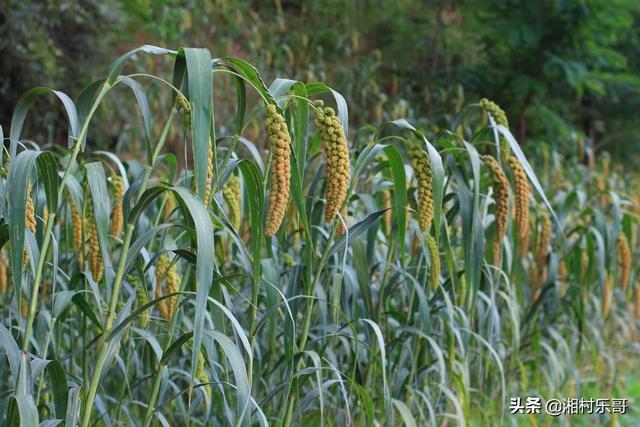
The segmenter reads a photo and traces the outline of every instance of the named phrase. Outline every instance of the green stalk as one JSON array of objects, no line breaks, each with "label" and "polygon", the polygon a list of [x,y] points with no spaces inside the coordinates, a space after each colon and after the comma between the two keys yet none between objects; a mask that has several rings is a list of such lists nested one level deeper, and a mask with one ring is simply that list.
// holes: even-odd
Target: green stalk
[{"label": "green stalk", "polygon": [[[127,225],[113,287],[109,308],[105,322],[104,331],[102,336],[98,343],[98,356],[85,403],[85,407],[81,425],[83,427],[87,427],[90,422],[93,405],[108,352],[108,343],[107,338],[111,331],[116,316],[116,312],[119,293],[121,289],[127,257],[134,229],[134,224],[129,223]],[[173,118],[177,111],[174,107],[171,112],[168,118],[159,141],[153,154],[151,161],[151,165],[146,166],[139,190],[135,200],[137,201],[145,191],[151,174],[153,164],[164,144]]]}]

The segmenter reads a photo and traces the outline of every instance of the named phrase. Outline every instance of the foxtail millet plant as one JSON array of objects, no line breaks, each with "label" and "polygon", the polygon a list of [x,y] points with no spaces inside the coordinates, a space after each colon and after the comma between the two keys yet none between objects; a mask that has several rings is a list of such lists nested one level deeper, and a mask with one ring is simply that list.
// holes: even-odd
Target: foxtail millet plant
[{"label": "foxtail millet plant", "polygon": [[204,200],[207,205],[213,188],[213,182],[215,163],[215,152],[213,146],[213,142],[210,138],[209,142],[207,158],[207,170],[205,191]]},{"label": "foxtail millet plant", "polygon": [[172,213],[176,208],[176,204],[175,197],[172,192],[167,192],[164,200],[163,209],[163,217],[166,221],[167,220],[169,219]]},{"label": "foxtail millet plant", "polygon": [[423,233],[428,233],[433,217],[433,201],[432,178],[432,167],[427,153],[418,142],[408,141],[408,152],[414,171],[417,183],[418,213],[418,222]]},{"label": "foxtail millet plant", "polygon": [[480,157],[489,170],[492,179],[495,204],[494,217],[495,215],[495,231],[492,243],[494,265],[500,265],[501,253],[501,244],[506,234],[509,211],[509,183],[505,174],[495,158],[490,155],[485,155]]},{"label": "foxtail millet plant", "polygon": [[68,196],[68,203],[70,207],[70,211],[71,227],[72,236],[73,248],[76,253],[76,259],[78,264],[82,269],[84,260],[83,253],[84,250],[83,245],[83,221],[80,213],[78,208],[72,198]]},{"label": "foxtail millet plant", "polygon": [[273,236],[279,229],[285,214],[289,199],[291,167],[290,162],[291,146],[291,140],[286,123],[283,116],[277,112],[275,105],[269,104],[267,107],[267,117],[265,122],[267,127],[270,151],[272,155],[271,168],[271,187],[266,217],[266,222],[264,231],[266,236]]},{"label": "foxtail millet plant", "polygon": [[241,190],[239,177],[235,175],[231,175],[222,190],[223,198],[229,210],[228,218],[230,223],[234,230],[238,231],[240,229],[241,221]]},{"label": "foxtail millet plant", "polygon": [[6,293],[7,289],[8,278],[7,275],[7,268],[6,268],[4,256],[2,251],[0,248],[0,295]]},{"label": "foxtail millet plant", "polygon": [[[35,234],[36,228],[35,210],[31,193],[31,185],[29,185],[27,189],[27,194],[25,208],[25,226],[31,233]],[[26,246],[23,253],[23,265],[27,264],[29,260],[29,255]]]},{"label": "foxtail millet plant", "polygon": [[[171,294],[179,291],[180,281],[179,277],[177,274],[175,266],[166,255],[161,255],[157,260],[155,272],[156,280],[156,298],[159,298],[165,295],[162,284],[166,282],[166,294]],[[177,296],[174,295],[158,302],[157,307],[163,319],[170,322],[174,314],[177,302]]]},{"label": "foxtail millet plant", "polygon": [[323,108],[323,101],[315,101],[315,124],[318,129],[321,143],[327,159],[325,174],[326,195],[325,218],[325,222],[330,222],[342,208],[345,202],[350,178],[350,168],[349,151],[347,142],[343,127],[333,108],[327,107]]},{"label": "foxtail millet plant", "polygon": [[529,227],[529,197],[531,191],[527,176],[519,160],[514,156],[509,156],[507,161],[511,170],[514,182],[515,204],[515,216],[516,228],[519,241],[519,252],[521,259],[525,256],[528,249]]},{"label": "foxtail millet plant", "polygon": [[201,350],[200,354],[199,354],[196,372],[196,377],[201,384],[203,384],[202,389],[205,395],[207,400],[211,400],[211,385],[209,384],[210,380],[205,368],[205,353]]},{"label": "foxtail millet plant", "polygon": [[[135,284],[136,296],[136,302],[138,307],[144,306],[149,302],[149,298],[142,282],[134,280],[131,281]],[[148,326],[150,319],[150,310],[145,308],[140,315],[139,324],[140,328],[144,329]]]},{"label": "foxtail millet plant", "polygon": [[619,285],[622,290],[625,290],[628,284],[631,270],[632,256],[628,239],[625,233],[620,233],[620,234],[617,240],[617,255]]},{"label": "foxtail millet plant", "polygon": [[121,176],[116,175],[112,177],[112,182],[114,190],[114,199],[113,212],[111,222],[111,234],[117,237],[122,233],[123,225],[123,211],[124,183]]},{"label": "foxtail millet plant", "polygon": [[86,210],[87,230],[89,246],[88,252],[90,272],[94,281],[99,282],[103,276],[104,270],[104,265],[101,252],[94,210],[93,200],[89,191],[87,194]]},{"label": "foxtail millet plant", "polygon": [[439,281],[441,273],[441,268],[440,255],[438,245],[434,237],[429,234],[425,236],[426,245],[428,249],[431,262],[429,276],[429,282],[431,289],[435,291],[439,285]]},{"label": "foxtail millet plant", "polygon": [[601,297],[601,316],[604,320],[608,317],[611,305],[611,301],[613,296],[614,287],[611,278],[611,273],[607,272]]},{"label": "foxtail millet plant", "polygon": [[[509,123],[506,115],[503,109],[492,101],[491,101],[486,98],[482,98],[479,102],[480,107],[494,118],[496,124],[501,125],[508,129],[509,127]],[[501,160],[504,161],[510,156],[510,152],[509,148],[508,143],[502,135],[500,138],[500,150]]]},{"label": "foxtail millet plant", "polygon": [[[538,233],[536,250],[535,255],[535,262],[532,266],[533,271],[532,278],[532,283],[537,294],[541,285],[546,281],[548,272],[547,269],[547,258],[549,254],[549,248],[552,236],[552,225],[550,216],[548,211],[543,208],[540,212],[539,220],[540,224],[540,229]],[[533,297],[537,299],[537,295]]]}]

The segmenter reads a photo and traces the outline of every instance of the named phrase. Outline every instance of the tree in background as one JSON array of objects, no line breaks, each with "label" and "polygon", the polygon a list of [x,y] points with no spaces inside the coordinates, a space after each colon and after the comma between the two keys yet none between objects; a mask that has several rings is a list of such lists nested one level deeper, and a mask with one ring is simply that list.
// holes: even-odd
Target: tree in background
[{"label": "tree in background", "polygon": [[[61,81],[86,81],[114,49],[121,50],[146,42],[171,48],[180,45],[207,46],[216,56],[235,55],[256,63],[268,80],[284,74],[305,81],[330,81],[348,100],[354,125],[408,116],[429,132],[450,124],[451,114],[467,102],[487,96],[504,107],[521,142],[545,140],[553,144],[581,139],[611,151],[639,140],[637,108],[640,104],[640,41],[639,36],[640,3],[634,0],[594,0],[562,1],[492,0],[481,2],[404,0],[400,1],[296,0],[255,1],[235,0],[89,0],[77,3],[64,1],[31,3],[12,1],[0,14],[0,71],[5,78],[0,84],[0,95],[3,100],[0,122],[7,127],[17,96],[32,85],[57,85]],[[114,126],[112,140],[123,130]]]},{"label": "tree in background", "polygon": [[473,71],[476,80],[469,87],[476,93],[485,91],[511,114],[521,142],[529,137],[544,139],[556,143],[569,139],[570,131],[577,130],[593,145],[603,133],[620,137],[639,139],[637,116],[629,106],[638,106],[640,85],[638,62],[638,24],[640,3],[633,0],[528,1],[524,0],[496,1],[485,2],[474,11],[477,28],[482,30],[482,40],[485,45],[486,61],[475,65]]},{"label": "tree in background", "polygon": [[[104,72],[113,45],[114,35],[121,33],[118,29],[120,14],[115,5],[98,0],[84,0],[79,2],[70,0],[41,1],[1,0],[0,5],[0,97],[0,122],[7,130],[16,101],[25,91],[35,86],[63,87],[78,90],[88,81]],[[51,126],[59,120],[55,109],[45,117],[29,119],[44,121]],[[47,139],[54,140],[53,125]],[[75,96],[79,93],[69,92]]]}]

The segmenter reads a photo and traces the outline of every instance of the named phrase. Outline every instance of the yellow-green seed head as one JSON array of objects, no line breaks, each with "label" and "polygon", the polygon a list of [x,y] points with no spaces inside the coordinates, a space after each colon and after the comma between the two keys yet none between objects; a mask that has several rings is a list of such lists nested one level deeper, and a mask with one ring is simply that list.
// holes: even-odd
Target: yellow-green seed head
[{"label": "yellow-green seed head", "polygon": [[345,202],[350,178],[350,165],[348,145],[342,124],[332,108],[328,107],[323,109],[321,100],[316,102],[315,122],[318,129],[321,143],[327,159],[325,174],[326,197],[325,218],[326,223],[332,221]]},{"label": "yellow-green seed head", "polygon": [[111,228],[111,232],[114,236],[118,236],[121,234],[123,227],[123,207],[124,187],[124,183],[122,179],[118,174],[112,178],[112,180],[114,191],[114,206],[112,216]]},{"label": "yellow-green seed head", "polygon": [[494,265],[500,265],[501,243],[506,233],[506,229],[508,220],[509,208],[509,183],[505,174],[495,158],[489,155],[480,157],[489,170],[493,183],[493,188],[495,204],[495,233],[493,241],[493,245]]},{"label": "yellow-green seed head", "polygon": [[268,120],[267,130],[269,137],[269,146],[272,154],[271,173],[271,188],[266,218],[265,231],[265,235],[270,236],[274,235],[279,229],[285,214],[289,198],[290,169],[290,147],[291,141],[287,126],[283,116],[278,113],[274,105],[270,104],[267,107],[267,119]]},{"label": "yellow-green seed head", "polygon": [[433,204],[432,181],[432,170],[430,161],[427,153],[418,143],[412,142],[408,142],[408,153],[415,173],[417,184],[418,208],[418,212],[420,228],[425,234],[429,231],[433,217]]},{"label": "yellow-green seed head", "polygon": [[510,156],[507,160],[513,176],[515,197],[515,214],[517,233],[520,240],[520,258],[524,257],[528,248],[529,224],[529,202],[530,188],[527,176],[519,160],[515,156]]},{"label": "yellow-green seed head", "polygon": [[89,245],[89,259],[90,269],[93,279],[97,282],[101,280],[104,272],[104,266],[100,249],[99,241],[91,193],[87,192],[87,216],[86,214],[87,221],[87,226]]},{"label": "yellow-green seed head", "polygon": [[[508,129],[509,129],[509,125],[507,117],[504,111],[498,105],[491,101],[486,98],[482,98],[479,103],[481,108],[485,111],[492,116],[496,123],[496,124],[501,125]],[[505,138],[501,136],[500,141],[500,146],[501,156],[503,160],[510,156],[510,152],[508,143]]]},{"label": "yellow-green seed head", "polygon": [[223,197],[229,209],[229,220],[232,226],[236,231],[240,229],[241,213],[240,199],[241,195],[240,180],[236,175],[232,175],[228,180],[222,190]]},{"label": "yellow-green seed head", "polygon": [[626,234],[622,233],[618,236],[617,247],[617,253],[619,285],[622,290],[626,289],[628,283],[631,270],[632,255],[629,243]]},{"label": "yellow-green seed head", "polygon": [[441,273],[441,267],[440,256],[438,246],[436,240],[430,235],[426,235],[425,238],[426,244],[431,258],[430,273],[429,277],[430,285],[433,290],[437,289],[439,284],[439,280]]}]

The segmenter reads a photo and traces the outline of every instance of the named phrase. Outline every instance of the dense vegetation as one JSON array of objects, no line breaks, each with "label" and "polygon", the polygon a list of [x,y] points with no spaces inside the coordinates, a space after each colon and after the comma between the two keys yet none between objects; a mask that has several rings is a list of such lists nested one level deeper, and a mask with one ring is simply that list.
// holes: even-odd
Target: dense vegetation
[{"label": "dense vegetation", "polygon": [[[538,144],[525,155],[511,132],[507,114],[486,98],[449,110],[439,129],[400,119],[354,128],[344,97],[322,82],[276,79],[267,87],[256,68],[237,56],[212,58],[208,49],[167,50],[146,45],[117,58],[106,75],[74,97],[42,87],[26,91],[14,108],[2,161],[2,242],[0,349],[0,413],[4,423],[34,426],[46,420],[73,425],[550,425],[558,419],[541,415],[508,415],[508,397],[635,397],[638,390],[626,370],[637,370],[640,287],[637,283],[638,181],[611,166],[606,155],[593,164],[583,164],[584,143],[563,157],[550,144]],[[23,126],[41,113],[35,100],[46,95],[64,113],[67,147],[27,139],[41,130]],[[113,151],[103,151],[98,142],[115,109],[129,124]],[[635,425],[639,416],[633,405],[628,415],[587,415],[570,423]],[[235,103],[218,108],[218,93]],[[179,141],[177,156],[168,150],[168,141]]]},{"label": "dense vegetation", "polygon": [[[640,45],[639,40],[640,3],[634,0],[530,1],[526,0],[444,1],[402,0],[398,1],[302,0],[126,0],[31,2],[4,0],[6,7],[0,7],[0,100],[0,123],[8,123],[18,97],[33,86],[64,87],[67,92],[76,96],[87,82],[101,78],[115,51],[122,52],[145,43],[167,47],[184,46],[207,46],[215,56],[228,54],[244,58],[257,66],[268,81],[283,76],[303,81],[326,81],[344,95],[351,109],[350,120],[356,126],[404,117],[431,131],[448,128],[452,113],[484,96],[498,103],[510,116],[513,133],[522,144],[535,146],[542,142],[552,144],[558,153],[571,154],[580,140],[591,150],[609,150],[617,159],[626,160],[627,149],[639,150]],[[96,136],[98,145],[113,147],[132,122],[116,108],[105,121],[109,124]],[[34,118],[42,140],[64,142],[64,117],[50,113]],[[233,98],[223,99],[218,91],[219,108],[233,108]],[[149,69],[162,68],[164,63],[150,60]],[[58,127],[50,126],[56,118]]]}]

